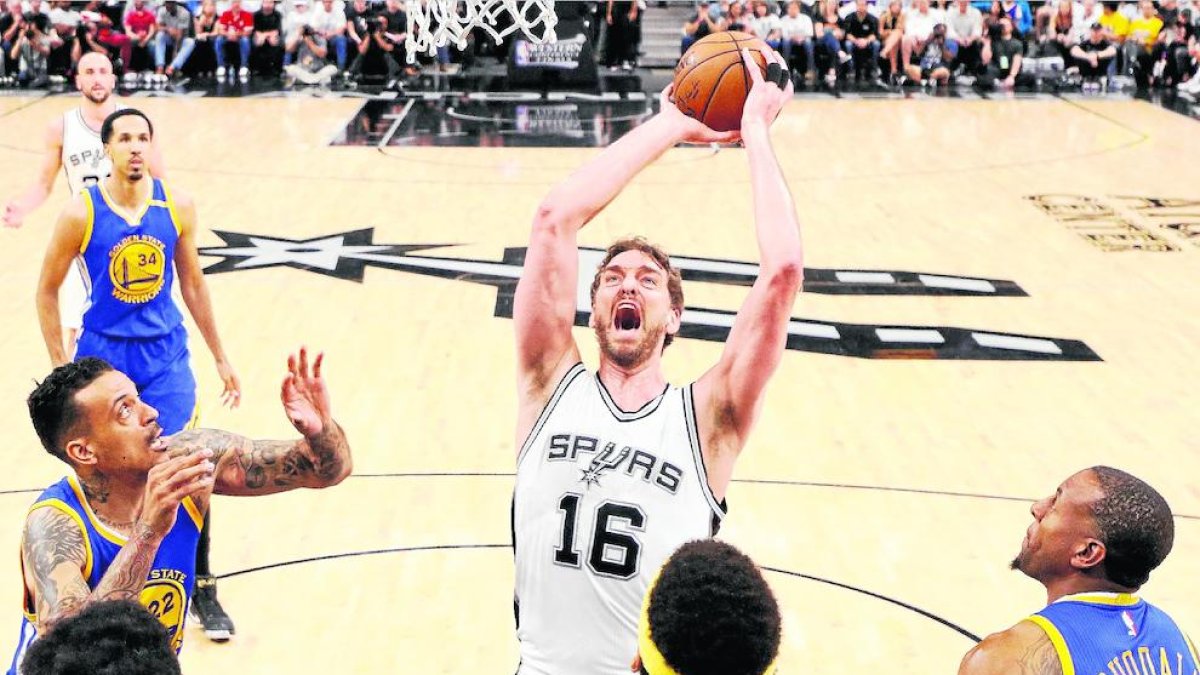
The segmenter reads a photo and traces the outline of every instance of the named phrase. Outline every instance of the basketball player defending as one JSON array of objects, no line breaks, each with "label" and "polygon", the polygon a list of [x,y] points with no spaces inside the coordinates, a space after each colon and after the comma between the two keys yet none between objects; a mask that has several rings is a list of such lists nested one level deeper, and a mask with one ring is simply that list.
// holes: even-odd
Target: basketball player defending
[{"label": "basketball player defending", "polygon": [[[25,613],[18,643],[8,674],[17,675],[26,650],[38,636],[92,603],[108,600],[140,601],[166,628],[176,652],[182,645],[200,528],[212,494],[260,496],[302,488],[318,489],[337,485],[352,472],[352,455],[345,434],[332,416],[329,392],[321,375],[322,355],[310,364],[303,348],[290,358],[280,394],[284,412],[301,437],[290,441],[252,440],[229,432],[206,429],[186,431],[171,437],[164,436],[158,412],[140,397],[135,382],[100,359],[88,357],[57,367],[28,398],[29,414],[45,450],[71,467],[69,475],[45,489],[25,516],[21,553]],[[87,667],[83,672],[103,672]]]},{"label": "basketball player defending", "polygon": [[[213,355],[224,386],[223,400],[233,407],[240,399],[240,384],[223,350],[195,245],[196,213],[191,198],[171,192],[162,181],[144,176],[154,133],[148,119],[136,109],[120,108],[102,121],[100,137],[113,168],[111,174],[80,191],[61,215],[48,248],[39,283],[37,304],[42,333],[54,367],[67,362],[60,330],[59,290],[73,261],[80,259],[90,293],[75,357],[100,356],[133,379],[142,398],[159,411],[159,423],[169,435],[192,425],[196,406],[196,382],[190,367],[186,332],[182,315],[171,296],[175,274],[179,274],[181,295]],[[215,583],[208,568],[208,527],[198,548],[197,573],[199,587],[193,607],[211,639],[228,640],[235,628],[216,600]]]},{"label": "basketball player defending", "polygon": [[737,134],[718,134],[679,112],[664,91],[660,112],[605,150],[551,191],[538,208],[514,308],[518,369],[517,471],[513,512],[520,675],[616,675],[629,672],[630,655],[636,653],[638,616],[650,579],[678,546],[690,540],[711,537],[724,513],[723,502],[735,462],[754,423],[768,380],[782,357],[791,307],[803,280],[802,251],[796,210],[772,148],[768,128],[793,93],[782,57],[770,51],[766,80],[752,64],[753,86],[745,104],[740,134],[749,160],[761,273],[736,317],[720,361],[691,386],[669,387],[662,372],[662,352],[680,328],[683,303],[680,275],[663,252],[637,237],[612,244],[591,283],[591,325],[601,346],[598,373],[585,372],[572,332],[580,292],[577,233],[647,165],[679,142],[733,141]]},{"label": "basketball player defending", "polygon": [[[115,81],[112,63],[105,54],[91,51],[81,57],[77,67],[76,84],[83,98],[79,106],[52,120],[46,129],[43,158],[36,179],[22,195],[5,205],[3,220],[4,227],[19,228],[27,216],[43,204],[51,192],[60,167],[64,171],[69,191],[72,195],[108,176],[111,171],[111,163],[100,140],[100,127],[107,116],[121,107],[112,97]],[[66,278],[62,291],[61,324],[66,334],[65,351],[68,356],[73,355],[87,296],[81,268],[72,267]],[[165,168],[158,149],[153,147],[147,157],[149,173],[154,177],[165,180]]]},{"label": "basketball player defending", "polygon": [[1012,567],[1040,582],[1047,589],[1048,606],[1012,627],[988,637],[964,656],[959,675],[1061,675],[1101,673],[1195,675],[1200,672],[1200,659],[1194,645],[1168,614],[1134,595],[1170,552],[1174,536],[1173,516],[1165,499],[1149,485],[1124,471],[1098,465],[1075,474],[1062,483],[1054,494],[1032,504],[1033,519]]}]

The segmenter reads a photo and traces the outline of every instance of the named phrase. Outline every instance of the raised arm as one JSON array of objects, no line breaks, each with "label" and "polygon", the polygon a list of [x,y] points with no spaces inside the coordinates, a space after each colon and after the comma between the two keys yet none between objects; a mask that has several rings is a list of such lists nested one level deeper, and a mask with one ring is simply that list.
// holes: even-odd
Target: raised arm
[{"label": "raised arm", "polygon": [[331,416],[329,395],[321,375],[323,355],[318,355],[310,374],[306,349],[302,349],[299,356],[289,356],[289,372],[282,386],[281,397],[285,411],[302,438],[288,441],[252,440],[237,434],[216,430],[193,430],[181,432],[168,439],[166,452],[176,455],[188,455],[211,450],[215,467],[214,493],[243,496],[258,496],[302,488],[323,488],[336,485],[350,475],[352,468],[351,451],[344,432]]},{"label": "raised arm", "polygon": [[43,154],[34,180],[21,195],[6,204],[3,216],[3,226],[16,228],[22,225],[26,216],[44,203],[52,189],[57,175],[61,167],[61,159],[63,136],[63,118],[57,115],[48,125],[43,140]]},{"label": "raised arm", "polygon": [[[697,382],[695,389],[698,422],[711,486],[718,497],[722,496],[732,471],[733,462],[741,451],[758,410],[766,384],[779,363],[786,344],[786,329],[793,303],[802,283],[803,265],[799,226],[791,194],[771,146],[769,127],[793,93],[782,56],[767,51],[768,73],[765,81],[756,66],[747,66],[754,83],[743,112],[742,135],[750,168],[756,234],[760,259],[760,273],[738,312],[719,362]],[[749,62],[749,52],[744,49],[743,56]]]},{"label": "raised arm", "polygon": [[236,408],[241,398],[240,382],[225,353],[217,328],[210,297],[199,260],[195,239],[197,217],[194,201],[184,193],[177,192],[173,196],[180,234],[176,246],[174,262],[179,280],[181,294],[186,305],[212,354],[224,386],[223,403]]},{"label": "raised arm", "polygon": [[82,194],[75,196],[60,216],[46,251],[38,284],[35,302],[42,334],[52,365],[56,367],[69,361],[63,338],[58,296],[60,288],[72,262],[81,251],[85,244],[84,238],[91,219],[90,197]]},{"label": "raised arm", "polygon": [[958,670],[958,675],[1062,675],[1062,667],[1059,658],[1051,640],[1041,628],[1031,622],[1023,621],[1010,629],[990,636],[978,644],[965,655]]},{"label": "raised arm", "polygon": [[522,440],[561,375],[580,358],[571,332],[575,316],[578,272],[577,232],[599,213],[643,169],[668,149],[681,142],[714,142],[734,140],[734,134],[718,134],[680,113],[669,99],[669,91],[664,91],[659,113],[618,140],[553,188],[540,204],[535,215],[523,272],[517,287],[514,304],[520,407],[517,437]]}]

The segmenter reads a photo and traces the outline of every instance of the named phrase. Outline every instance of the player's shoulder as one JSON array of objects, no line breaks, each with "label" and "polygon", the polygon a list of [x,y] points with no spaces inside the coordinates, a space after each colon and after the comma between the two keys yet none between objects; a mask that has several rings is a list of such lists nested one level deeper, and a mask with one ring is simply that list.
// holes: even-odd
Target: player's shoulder
[{"label": "player's shoulder", "polygon": [[1028,620],[1023,620],[1010,628],[988,636],[967,653],[960,664],[959,675],[999,675],[1016,672],[1027,673],[1031,675],[1062,675],[1061,662],[1049,635],[1038,625]]}]

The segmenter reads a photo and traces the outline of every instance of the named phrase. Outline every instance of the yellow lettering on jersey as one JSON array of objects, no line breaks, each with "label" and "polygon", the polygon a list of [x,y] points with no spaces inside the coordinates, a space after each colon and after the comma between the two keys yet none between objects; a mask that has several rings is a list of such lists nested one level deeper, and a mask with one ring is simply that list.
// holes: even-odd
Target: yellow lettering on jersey
[{"label": "yellow lettering on jersey", "polygon": [[172,648],[177,651],[180,649],[184,635],[183,629],[186,612],[187,597],[182,584],[184,574],[171,570],[154,570],[151,575],[158,571],[158,579],[149,579],[140,595],[140,603],[167,628]]},{"label": "yellow lettering on jersey", "polygon": [[158,295],[164,284],[166,266],[171,263],[165,259],[163,243],[154,237],[147,235],[132,235],[122,239],[110,249],[109,277],[113,286],[113,295],[122,302],[140,304],[148,302]]}]

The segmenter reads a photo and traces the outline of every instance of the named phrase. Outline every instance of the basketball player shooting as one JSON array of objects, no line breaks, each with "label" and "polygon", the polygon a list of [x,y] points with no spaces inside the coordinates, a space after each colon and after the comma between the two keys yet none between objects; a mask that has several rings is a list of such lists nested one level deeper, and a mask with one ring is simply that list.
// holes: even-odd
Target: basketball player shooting
[{"label": "basketball player shooting", "polygon": [[[516,577],[515,604],[521,675],[627,674],[631,654],[636,653],[638,614],[652,575],[680,544],[712,536],[723,515],[725,494],[736,462],[761,407],[765,386],[780,361],[786,341],[786,324],[803,276],[802,249],[794,204],[771,145],[769,127],[793,92],[783,58],[768,49],[766,77],[756,66],[745,68],[754,80],[743,108],[740,132],[717,133],[675,109],[669,87],[663,92],[661,110],[552,189],[537,210],[514,308],[518,369],[517,470],[513,514]],[[749,163],[761,272],[738,313],[719,362],[693,384],[670,387],[662,372],[662,354],[680,328],[684,308],[680,274],[665,253],[640,238],[622,239],[610,246],[591,283],[591,324],[600,345],[599,372],[586,372],[572,334],[579,283],[577,234],[645,167],[675,144],[732,141],[741,137]],[[751,53],[743,50],[744,63],[751,66]]]}]

